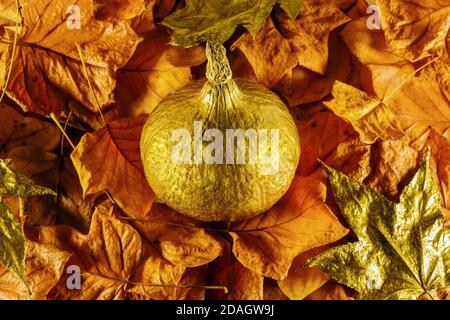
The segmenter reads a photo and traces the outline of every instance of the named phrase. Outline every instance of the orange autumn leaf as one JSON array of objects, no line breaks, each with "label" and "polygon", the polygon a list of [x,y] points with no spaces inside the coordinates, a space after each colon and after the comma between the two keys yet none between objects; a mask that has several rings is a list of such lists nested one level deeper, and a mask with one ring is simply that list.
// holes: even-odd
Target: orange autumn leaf
[{"label": "orange autumn leaf", "polygon": [[284,197],[269,211],[254,218],[231,225],[230,234],[233,239],[233,252],[237,259],[246,267],[262,275],[278,280],[285,279],[294,258],[299,254],[316,247],[337,241],[346,235],[348,230],[343,227],[325,203],[326,189],[325,180],[322,169],[308,177],[295,177],[290,189]]},{"label": "orange autumn leaf", "polygon": [[330,36],[329,48],[334,54],[330,56],[325,75],[318,74],[299,65],[294,68],[285,75],[274,88],[274,91],[286,99],[288,105],[292,107],[321,100],[327,96],[331,91],[333,84],[336,80],[342,81],[346,81],[349,77],[351,71],[350,58],[349,52],[345,45],[341,40],[337,38],[337,34],[334,31]]},{"label": "orange autumn leaf", "polygon": [[321,104],[316,104],[308,108],[302,108],[296,113],[298,133],[301,138],[300,142],[301,146],[301,154],[300,158],[301,164],[297,169],[297,174],[304,176],[308,176],[314,173],[320,166],[317,159],[325,160],[341,142],[356,134],[352,127],[347,123],[328,110]]},{"label": "orange autumn leaf", "polygon": [[354,298],[348,294],[347,293],[342,285],[337,284],[333,282],[328,282],[328,283],[306,297],[305,300],[354,300]]},{"label": "orange autumn leaf", "polygon": [[107,191],[127,214],[134,217],[143,217],[150,209],[154,196],[153,192],[150,188],[144,175],[139,150],[140,136],[146,117],[142,117],[122,119],[113,122],[106,127],[96,132],[86,134],[71,155],[75,168],[78,173],[83,190],[85,196]]},{"label": "orange autumn leaf", "polygon": [[[68,8],[74,3],[70,0],[43,0],[39,1],[20,0],[22,22],[19,31],[19,41],[16,48],[11,76],[6,91],[9,97],[19,104],[23,109],[46,115],[52,112],[59,114],[67,101],[72,98],[84,104],[89,109],[97,113],[98,105],[102,107],[114,102],[115,70],[125,65],[133,53],[140,40],[127,23],[122,21],[113,24],[94,19],[94,5],[93,0],[82,0],[75,2],[83,17],[78,25],[73,26],[69,20],[71,12]],[[13,42],[15,27],[15,19],[8,27],[8,41],[2,44],[0,49],[7,52],[9,58],[14,50]],[[82,64],[75,44],[80,44],[83,51],[89,78],[93,79],[92,84],[95,98],[91,93],[89,88],[85,81]],[[9,59],[4,59],[1,68],[6,71],[9,66]],[[7,78],[7,72],[3,72],[1,82],[4,87]]]},{"label": "orange autumn leaf", "polygon": [[263,300],[263,293],[264,277],[245,267],[233,257],[229,245],[223,256],[219,257],[213,264],[212,281],[214,285],[226,287],[228,292],[221,290],[216,290],[209,292],[209,298],[215,300]]},{"label": "orange autumn leaf", "polygon": [[145,40],[140,44],[131,60],[118,73],[117,100],[121,106],[119,111],[121,116],[131,117],[151,112],[157,104],[171,92],[184,86],[192,80],[190,66],[198,65],[205,61],[204,49],[198,46],[193,48],[185,49],[168,45],[169,39],[168,35],[157,30],[147,35]]},{"label": "orange autumn leaf", "polygon": [[303,299],[317,290],[327,283],[331,278],[316,267],[304,267],[305,263],[311,258],[318,255],[331,247],[332,246],[322,246],[308,251],[301,254],[295,258],[289,271],[288,275],[285,279],[278,281],[278,283],[282,291],[292,300],[301,300]]},{"label": "orange autumn leaf", "polygon": [[391,49],[395,53],[410,61],[416,61],[433,54],[441,54],[445,48],[445,40],[450,28],[450,0],[429,0],[425,1],[417,0],[377,0],[377,4],[379,8],[382,21],[382,26]]},{"label": "orange autumn leaf", "polygon": [[183,216],[164,205],[155,202],[144,220],[130,220],[130,222],[140,233],[142,237],[151,242],[154,242],[164,258],[176,265],[183,265],[187,267],[198,267],[213,261],[222,253],[222,241],[216,236],[204,229],[205,226],[194,220]]},{"label": "orange autumn leaf", "polygon": [[[177,284],[184,272],[184,268],[172,265],[159,255],[152,246],[142,240],[138,232],[129,225],[115,218],[115,208],[98,207],[93,216],[89,234],[83,235],[74,229],[64,226],[48,227],[40,229],[39,236],[39,242],[52,244],[74,254],[68,264],[80,267],[81,277],[81,290],[71,290],[66,286],[68,275],[64,276],[52,292],[55,299],[124,299],[127,294],[127,289],[134,285],[133,280],[141,279],[142,276],[147,277],[151,275],[153,281],[148,283],[159,285],[169,283]],[[163,289],[156,285],[155,290],[159,291]]]},{"label": "orange autumn leaf", "polygon": [[258,81],[269,87],[274,86],[286,73],[294,68],[297,64],[310,70],[323,75],[326,71],[328,60],[328,39],[330,31],[350,20],[332,2],[323,0],[305,0],[302,12],[296,20],[290,20],[284,13],[276,16],[278,28],[276,28],[274,23],[270,18],[253,40],[251,34],[245,34],[233,44],[233,48],[239,48],[244,54],[254,69]]}]

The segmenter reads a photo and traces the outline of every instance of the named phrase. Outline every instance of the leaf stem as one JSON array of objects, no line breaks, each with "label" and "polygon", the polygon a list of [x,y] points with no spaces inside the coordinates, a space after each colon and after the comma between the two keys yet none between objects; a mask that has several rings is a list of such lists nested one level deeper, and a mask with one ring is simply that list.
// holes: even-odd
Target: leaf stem
[{"label": "leaf stem", "polygon": [[425,64],[416,70],[407,77],[394,89],[380,101],[380,104],[383,103],[387,102],[385,101],[393,97],[406,83],[418,73],[422,70],[436,61],[441,57],[439,56],[438,56]]},{"label": "leaf stem", "polygon": [[101,107],[96,94],[95,93],[92,86],[87,70],[83,53],[81,46],[77,43],[75,43],[83,68],[83,72],[92,96],[93,96],[94,99],[98,109],[98,111],[102,120],[104,127],[107,127],[107,123],[102,112]]},{"label": "leaf stem", "polygon": [[67,134],[65,130],[61,125],[57,119],[54,113],[51,113],[50,116],[51,118],[55,123],[60,130],[71,146],[74,150],[76,148],[74,143],[72,142],[70,138]]}]

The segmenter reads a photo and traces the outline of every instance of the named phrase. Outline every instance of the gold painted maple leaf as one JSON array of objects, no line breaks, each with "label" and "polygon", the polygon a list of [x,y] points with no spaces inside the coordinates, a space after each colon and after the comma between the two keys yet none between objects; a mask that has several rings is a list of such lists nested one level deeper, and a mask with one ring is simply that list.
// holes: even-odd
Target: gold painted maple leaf
[{"label": "gold painted maple leaf", "polygon": [[446,287],[450,282],[450,230],[445,228],[440,205],[440,195],[429,168],[430,154],[428,152],[418,171],[411,182],[404,190],[398,203],[391,202],[378,193],[371,190],[361,183],[352,181],[346,176],[328,167],[329,177],[332,188],[342,212],[359,241],[336,247],[309,261],[308,265],[318,267],[336,280],[358,291],[360,299],[415,299],[425,293],[431,295],[430,290]]}]

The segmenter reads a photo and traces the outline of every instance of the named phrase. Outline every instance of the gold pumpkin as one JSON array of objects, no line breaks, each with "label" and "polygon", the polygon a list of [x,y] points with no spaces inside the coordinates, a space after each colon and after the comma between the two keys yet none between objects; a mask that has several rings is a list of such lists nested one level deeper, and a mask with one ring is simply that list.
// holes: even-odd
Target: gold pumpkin
[{"label": "gold pumpkin", "polygon": [[207,79],[198,80],[168,96],[151,113],[143,130],[141,141],[141,155],[147,180],[159,199],[180,213],[202,221],[237,221],[247,219],[271,208],[283,195],[289,187],[295,174],[300,155],[300,145],[296,126],[286,106],[276,95],[266,88],[256,83],[241,79],[234,80],[226,56],[226,49],[221,45],[207,42]]}]

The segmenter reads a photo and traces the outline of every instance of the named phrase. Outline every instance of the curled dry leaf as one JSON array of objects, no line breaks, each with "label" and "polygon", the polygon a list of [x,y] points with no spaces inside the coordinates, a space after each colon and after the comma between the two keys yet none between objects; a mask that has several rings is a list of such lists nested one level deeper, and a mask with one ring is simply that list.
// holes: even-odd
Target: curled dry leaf
[{"label": "curled dry leaf", "polygon": [[329,44],[330,52],[333,52],[329,59],[326,71],[325,76],[316,73],[298,65],[286,74],[274,88],[274,90],[285,98],[289,106],[293,107],[302,104],[319,101],[327,96],[331,91],[333,84],[336,80],[342,81],[346,81],[349,77],[351,71],[350,66],[350,61],[349,52],[345,45],[341,40],[337,39],[337,32],[332,32],[330,36],[330,42]]},{"label": "curled dry leaf", "polygon": [[139,235],[134,229],[112,217],[113,209],[99,208],[93,215],[91,227],[88,235],[83,235],[74,229],[66,226],[46,227],[40,229],[39,236],[39,242],[50,244],[54,245],[73,254],[69,263],[80,268],[82,280],[80,290],[70,290],[67,286],[67,274],[62,277],[54,292],[55,298],[64,299],[120,299],[124,297],[126,284],[142,259],[142,242]]},{"label": "curled dry leaf", "polygon": [[176,265],[182,265],[188,267],[197,267],[209,263],[218,257],[222,251],[222,241],[217,237],[205,230],[203,225],[197,221],[182,216],[173,210],[162,204],[155,203],[143,221],[136,220],[130,221],[145,239],[155,244],[158,248],[164,258]]},{"label": "curled dry leaf", "polygon": [[26,242],[25,261],[25,277],[28,289],[24,285],[18,278],[0,264],[0,299],[4,300],[29,299],[36,299],[41,300],[46,299],[49,292],[57,283],[64,272],[64,268],[66,264],[71,256],[69,252],[59,249],[55,246],[48,244],[39,243],[27,240]]},{"label": "curled dry leaf", "polygon": [[80,179],[84,195],[96,194],[105,191],[109,192],[117,203],[129,216],[143,218],[150,210],[154,195],[145,178],[140,157],[139,145],[142,128],[146,119],[145,115],[140,117],[121,119],[113,122],[106,127],[93,133],[88,133],[83,137],[71,156],[74,165]]},{"label": "curled dry leaf", "polygon": [[442,54],[445,47],[445,42],[450,26],[450,0],[430,0],[426,1],[414,0],[377,0],[377,5],[379,8],[382,21],[382,26],[391,49],[395,53],[410,61],[416,61],[433,54]]},{"label": "curled dry leaf", "polygon": [[333,2],[322,0],[305,0],[302,12],[297,19],[291,20],[285,15],[279,13],[276,17],[277,28],[272,20],[268,19],[264,27],[256,35],[255,39],[249,34],[244,34],[233,44],[233,48],[239,48],[244,54],[254,69],[258,81],[267,86],[272,87],[298,64],[310,70],[323,75],[326,71],[328,60],[328,38],[331,31],[349,20],[336,6]]},{"label": "curled dry leaf", "polygon": [[428,65],[424,65],[422,70],[415,70],[414,66],[389,52],[386,46],[382,33],[364,28],[362,20],[356,20],[348,25],[342,33],[344,40],[350,49],[366,67],[370,77],[370,83],[366,83],[368,93],[338,81],[333,88],[333,100],[324,103],[339,116],[351,123],[360,134],[363,142],[372,143],[378,138],[385,140],[401,138],[407,130],[420,131],[432,127],[443,134],[450,126],[450,113],[448,95],[448,89],[440,85],[448,76],[448,70],[443,64],[446,58],[442,57]]},{"label": "curled dry leaf", "polygon": [[[71,25],[69,8],[74,2],[70,0],[43,0],[39,1],[29,0],[20,0],[22,18],[19,39],[14,60],[11,77],[6,90],[8,96],[18,103],[23,109],[46,115],[52,112],[59,114],[70,97],[84,104],[89,109],[97,113],[98,104],[102,107],[112,103],[115,84],[115,70],[125,65],[133,53],[140,40],[128,24],[124,22],[110,23],[94,19],[94,5],[93,0],[80,0],[76,2],[83,17],[80,22],[80,28]],[[84,53],[88,76],[91,80],[95,98],[91,93],[86,81],[79,54],[76,47],[76,42],[80,45]],[[13,50],[13,43],[7,44],[3,43],[1,49],[11,57]],[[3,59],[1,69],[6,70],[9,65],[9,59]],[[3,87],[8,73],[4,72],[2,81]]]},{"label": "curled dry leaf", "polygon": [[316,247],[337,241],[346,235],[348,230],[343,227],[325,203],[326,189],[323,172],[321,170],[308,177],[302,177],[296,176],[287,194],[269,211],[254,218],[232,225],[230,234],[234,240],[233,252],[236,257],[243,265],[259,274],[278,280],[284,279],[294,258],[299,254]]}]

